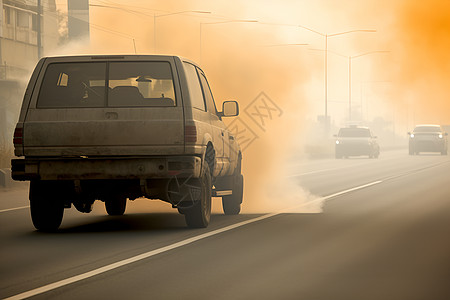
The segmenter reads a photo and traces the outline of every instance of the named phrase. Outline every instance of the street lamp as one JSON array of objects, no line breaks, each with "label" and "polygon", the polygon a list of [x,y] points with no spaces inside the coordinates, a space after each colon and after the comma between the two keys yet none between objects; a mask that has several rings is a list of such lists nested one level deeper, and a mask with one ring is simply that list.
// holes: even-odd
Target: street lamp
[{"label": "street lamp", "polygon": [[348,64],[349,72],[348,70],[349,77],[348,81],[349,87],[349,121],[351,121],[352,117],[351,118],[352,112],[351,108],[352,92],[352,87],[351,89],[352,83],[352,59],[357,58],[368,55],[378,53],[388,53],[391,51],[372,51],[368,52],[352,56],[348,56]]},{"label": "street lamp", "polygon": [[202,35],[203,25],[213,25],[217,24],[236,23],[256,23],[259,21],[255,20],[227,20],[229,21],[224,21],[205,23],[200,23],[200,38],[199,47],[200,59],[200,63],[202,60]]},{"label": "street lamp", "polygon": [[327,134],[328,132],[328,99],[327,101],[328,95],[328,84],[327,71],[328,49],[328,37],[332,37],[346,34],[350,33],[363,32],[376,32],[376,30],[371,30],[361,29],[342,32],[331,34],[322,33],[307,27],[300,25],[297,26],[301,28],[302,28],[325,37],[325,55],[324,59],[325,69],[324,73],[325,80],[324,78],[325,84],[324,82],[325,90],[325,104],[324,102],[325,108],[325,117],[324,115],[325,123],[325,128]]},{"label": "street lamp", "polygon": [[188,13],[194,13],[205,14],[209,14],[212,12],[206,11],[200,11],[194,10],[191,10],[187,11],[183,11],[171,13],[159,15],[153,15],[154,23],[154,27],[153,25],[154,31],[154,51],[156,54],[156,22],[157,18],[174,15]]}]

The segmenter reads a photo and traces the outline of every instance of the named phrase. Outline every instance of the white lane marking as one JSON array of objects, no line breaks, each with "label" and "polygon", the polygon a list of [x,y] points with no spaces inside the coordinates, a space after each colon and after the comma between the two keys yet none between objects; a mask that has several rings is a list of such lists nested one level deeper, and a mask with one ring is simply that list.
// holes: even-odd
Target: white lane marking
[{"label": "white lane marking", "polygon": [[295,211],[300,208],[313,204],[317,204],[325,201],[338,196],[358,190],[363,189],[384,182],[380,180],[356,187],[352,188],[339,192],[326,196],[317,198],[297,206],[291,207],[283,210],[276,213],[274,214],[276,215],[287,212],[291,211]]},{"label": "white lane marking", "polygon": [[23,207],[19,207],[7,209],[0,210],[0,213],[11,211],[23,209],[31,207],[29,206],[21,206]]},{"label": "white lane marking", "polygon": [[[375,185],[384,182],[381,180],[377,181],[376,181],[363,185],[353,188],[348,189],[334,194],[323,197],[322,196],[322,200],[327,200],[341,195],[347,193],[361,189]],[[315,200],[314,200],[312,201],[317,201]]]},{"label": "white lane marking", "polygon": [[29,298],[73,283],[101,274],[121,267],[165,252],[187,245],[191,244],[198,241],[227,231],[276,216],[289,211],[294,210],[313,203],[327,200],[331,198],[368,187],[381,183],[383,181],[377,181],[349,189],[330,195],[323,197],[321,197],[299,205],[273,213],[271,213],[255,218],[231,225],[219,229],[186,239],[176,243],[157,249],[123,260],[90,271],[34,289],[6,298],[3,300],[15,300]]}]

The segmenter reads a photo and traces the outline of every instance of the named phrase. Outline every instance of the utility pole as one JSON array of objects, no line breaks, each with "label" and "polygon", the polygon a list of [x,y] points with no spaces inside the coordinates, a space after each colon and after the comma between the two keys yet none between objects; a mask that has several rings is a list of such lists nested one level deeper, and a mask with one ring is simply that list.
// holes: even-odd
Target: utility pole
[{"label": "utility pole", "polygon": [[42,43],[41,39],[42,35],[41,22],[41,0],[38,0],[37,3],[37,42],[38,54],[38,58],[39,60],[42,56]]},{"label": "utility pole", "polygon": [[324,57],[325,62],[325,66],[324,71],[325,75],[324,82],[325,93],[324,98],[325,98],[324,109],[325,132],[326,136],[327,135],[329,130],[328,113],[328,50],[328,38],[331,37],[347,34],[351,33],[362,32],[376,32],[376,30],[371,30],[361,29],[353,30],[342,32],[332,34],[322,33],[307,27],[300,25],[297,26],[307,30],[315,33],[325,38],[325,59]]},{"label": "utility pole", "polygon": [[351,75],[352,67],[352,56],[349,56],[348,59],[348,74],[349,78],[348,83],[349,90],[348,94],[349,98],[349,113],[348,111],[349,121],[353,120],[352,119],[352,106],[351,102],[352,96],[352,80],[351,82],[352,74]]}]

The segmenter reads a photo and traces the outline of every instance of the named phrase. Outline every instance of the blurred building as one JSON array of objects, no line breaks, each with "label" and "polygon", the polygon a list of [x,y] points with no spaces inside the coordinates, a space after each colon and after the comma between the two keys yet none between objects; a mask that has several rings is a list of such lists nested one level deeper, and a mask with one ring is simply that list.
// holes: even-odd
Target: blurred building
[{"label": "blurred building", "polygon": [[[17,119],[25,86],[32,70],[39,58],[39,54],[44,55],[46,51],[56,48],[58,41],[58,21],[55,0],[0,0],[0,6],[2,10],[0,17],[0,168],[9,167],[9,159],[12,154],[12,136]],[[38,21],[39,10],[38,3],[40,7],[41,17]],[[41,40],[37,39],[40,34]],[[40,50],[37,48],[40,43]]]},{"label": "blurred building", "polygon": [[0,5],[2,9],[0,24],[0,79],[20,78],[29,74],[30,70],[36,63],[38,59],[38,35],[40,31],[41,38],[41,54],[45,53],[46,50],[53,49],[57,46],[58,38],[58,24],[55,0],[41,0],[41,27],[39,31],[38,25],[38,0],[0,0]]},{"label": "blurred building", "polygon": [[69,40],[76,40],[81,38],[89,40],[90,33],[89,28],[89,0],[68,0],[68,36]]}]

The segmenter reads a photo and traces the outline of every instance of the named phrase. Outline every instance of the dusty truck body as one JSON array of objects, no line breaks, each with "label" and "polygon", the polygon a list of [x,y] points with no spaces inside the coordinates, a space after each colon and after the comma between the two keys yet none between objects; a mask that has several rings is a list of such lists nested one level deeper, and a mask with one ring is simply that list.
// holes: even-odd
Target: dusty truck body
[{"label": "dusty truck body", "polygon": [[95,199],[104,201],[108,215],[120,215],[124,213],[127,201],[142,197],[166,201],[184,215],[189,227],[205,227],[209,224],[211,209],[211,196],[221,196],[225,214],[239,214],[242,199],[243,179],[241,173],[241,152],[238,144],[222,121],[223,117],[238,115],[239,111],[236,101],[225,101],[218,112],[205,74],[197,64],[182,58],[173,56],[131,56],[75,56],[43,58],[38,62],[27,87],[14,136],[15,155],[20,158],[12,160],[12,175],[14,180],[30,180],[30,209],[34,226],[40,230],[56,230],[62,221],[64,208],[75,206],[80,212],[90,212]]}]

